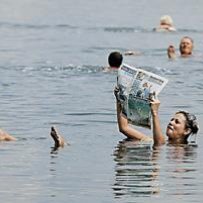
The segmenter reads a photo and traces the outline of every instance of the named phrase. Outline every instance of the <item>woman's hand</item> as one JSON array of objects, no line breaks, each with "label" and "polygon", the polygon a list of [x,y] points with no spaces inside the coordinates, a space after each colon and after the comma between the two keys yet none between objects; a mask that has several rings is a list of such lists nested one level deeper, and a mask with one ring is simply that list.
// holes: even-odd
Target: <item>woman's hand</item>
[{"label": "woman's hand", "polygon": [[153,116],[159,115],[158,114],[160,103],[161,102],[157,99],[152,99],[150,103],[151,105],[151,112]]}]

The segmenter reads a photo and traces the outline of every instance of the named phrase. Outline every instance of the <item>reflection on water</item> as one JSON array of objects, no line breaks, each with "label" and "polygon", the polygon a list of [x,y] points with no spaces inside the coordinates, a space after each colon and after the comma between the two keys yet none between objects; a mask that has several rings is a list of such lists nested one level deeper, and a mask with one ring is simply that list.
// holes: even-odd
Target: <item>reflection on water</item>
[{"label": "reflection on water", "polygon": [[147,197],[151,196],[160,197],[166,194],[173,196],[179,197],[183,198],[187,196],[194,196],[197,192],[198,185],[195,181],[197,176],[195,175],[197,172],[195,164],[196,164],[196,149],[197,149],[195,145],[170,145],[153,148],[150,144],[146,144],[130,141],[124,140],[117,145],[114,152],[116,166],[115,167],[115,183],[113,186],[113,190],[116,198],[129,197]]},{"label": "reflection on water", "polygon": [[169,145],[167,148],[165,157],[167,162],[165,172],[164,170],[165,175],[165,179],[167,178],[168,180],[166,184],[165,182],[165,187],[169,188],[171,189],[167,191],[168,195],[172,195],[181,198],[186,197],[190,197],[194,199],[194,194],[195,196],[198,191],[198,186],[197,181],[198,173],[196,163],[197,165],[197,154],[196,149],[197,151],[197,146],[195,145]]},{"label": "reflection on water", "polygon": [[152,150],[151,145],[147,144],[140,144],[136,142],[130,141],[124,141],[120,142],[116,148],[115,153],[116,169],[115,167],[116,180],[113,189],[116,196],[117,197],[124,195],[147,196],[154,194],[159,193],[160,189],[159,183],[157,179],[159,172],[159,166],[156,161],[157,155],[158,155],[157,150]]}]

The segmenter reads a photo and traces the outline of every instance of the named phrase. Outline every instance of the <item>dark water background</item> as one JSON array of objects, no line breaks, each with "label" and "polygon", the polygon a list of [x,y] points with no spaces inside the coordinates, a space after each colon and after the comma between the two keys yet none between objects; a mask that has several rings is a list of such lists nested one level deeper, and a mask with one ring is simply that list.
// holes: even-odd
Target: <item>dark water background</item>
[{"label": "dark water background", "polygon": [[[203,32],[202,1],[177,0],[173,1],[157,0],[152,1],[148,0],[103,1],[93,0],[60,0],[56,1],[40,0],[0,0],[0,113],[0,126],[19,139],[15,142],[0,143],[0,194],[1,202],[32,202],[43,203],[50,202],[91,203],[102,202],[106,203],[119,202],[125,203],[144,202],[202,202],[203,194],[202,140],[203,102],[203,48],[202,37]],[[195,113],[199,119],[200,131],[197,136],[198,147],[194,146],[165,146],[158,150],[152,150],[150,146],[122,142],[124,137],[117,130],[115,110],[115,101],[112,91],[115,85],[116,73],[102,73],[101,68],[107,65],[107,55],[114,50],[136,50],[143,53],[139,56],[124,57],[125,63],[142,66],[148,70],[168,78],[169,82],[159,97],[161,101],[160,117],[164,128],[174,112],[181,109]],[[169,61],[166,56],[166,49],[169,44],[174,44],[177,49],[180,39],[186,35],[191,36],[195,42],[194,57],[187,59],[178,58],[174,61]],[[71,145],[51,154],[53,143],[49,136],[50,125],[55,125]],[[160,15],[169,14],[173,17],[175,25],[178,31],[174,33],[155,33],[151,29],[158,25]],[[151,131],[143,130],[150,135]]]}]

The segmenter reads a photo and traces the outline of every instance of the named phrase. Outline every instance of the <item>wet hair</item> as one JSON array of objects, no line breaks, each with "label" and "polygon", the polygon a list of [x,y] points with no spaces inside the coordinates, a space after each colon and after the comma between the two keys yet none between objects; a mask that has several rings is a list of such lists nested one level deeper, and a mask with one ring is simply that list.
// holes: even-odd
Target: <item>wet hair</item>
[{"label": "wet hair", "polygon": [[181,41],[184,39],[189,39],[191,41],[192,45],[194,45],[194,41],[191,37],[187,36],[185,36],[181,39],[179,49],[181,48]]},{"label": "wet hair", "polygon": [[123,57],[121,53],[116,51],[115,52],[111,52],[108,57],[108,62],[111,67],[115,67],[119,68],[122,63],[123,59]]},{"label": "wet hair", "polygon": [[197,124],[197,119],[195,115],[184,111],[179,111],[175,113],[178,114],[183,114],[186,119],[186,125],[185,123],[187,130],[188,128],[192,130],[191,131],[188,135],[189,136],[191,134],[197,134],[197,133],[199,129],[198,122]]},{"label": "wet hair", "polygon": [[185,36],[180,40],[182,41],[184,39],[189,39],[190,40],[192,44],[194,44],[194,40],[190,37],[189,36]]}]

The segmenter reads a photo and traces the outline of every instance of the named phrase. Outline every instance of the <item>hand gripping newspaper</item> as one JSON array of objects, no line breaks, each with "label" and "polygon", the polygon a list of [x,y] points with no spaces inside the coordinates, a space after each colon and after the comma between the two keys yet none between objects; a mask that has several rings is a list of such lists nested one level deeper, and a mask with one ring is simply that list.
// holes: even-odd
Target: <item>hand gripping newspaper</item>
[{"label": "hand gripping newspaper", "polygon": [[155,98],[161,91],[167,83],[168,81],[167,79],[160,76],[144,70],[130,66],[126,64],[123,64],[118,71],[117,84],[119,89],[119,93],[118,98],[120,100],[122,107],[122,112],[127,118],[129,122],[134,125],[141,126],[148,128],[151,128],[151,116],[150,99]]}]

